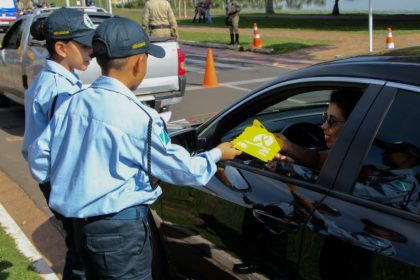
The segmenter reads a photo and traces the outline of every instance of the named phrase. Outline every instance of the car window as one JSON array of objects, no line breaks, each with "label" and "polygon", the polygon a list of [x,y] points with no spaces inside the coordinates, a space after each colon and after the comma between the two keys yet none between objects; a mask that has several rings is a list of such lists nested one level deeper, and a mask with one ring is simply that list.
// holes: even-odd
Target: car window
[{"label": "car window", "polygon": [[[267,105],[261,108],[254,113],[244,117],[243,121],[224,134],[222,138],[222,142],[231,141],[240,135],[245,128],[252,125],[254,120],[258,120],[271,132],[275,133],[282,132],[289,140],[298,145],[307,149],[322,152],[327,151],[324,133],[321,127],[323,123],[323,113],[327,111],[331,93],[338,89],[345,89],[342,87],[333,86],[335,87],[310,88],[295,90],[288,92],[280,92],[267,94],[267,98],[261,98]],[[314,183],[318,180],[319,170],[314,170],[296,161],[295,162],[273,161],[267,164],[244,153],[236,159],[248,165],[309,182]],[[274,100],[271,103],[266,101],[268,99]],[[261,106],[256,103],[255,106]]]},{"label": "car window", "polygon": [[400,91],[397,95],[385,117],[375,138],[366,158],[363,163],[359,176],[353,190],[353,195],[417,214],[420,214],[420,186],[419,182],[420,178],[420,131],[417,124],[420,123],[420,113],[418,109],[418,104],[420,104],[420,94],[412,92]]},{"label": "car window", "polygon": [[4,38],[2,45],[4,49],[18,49],[20,45],[23,30],[20,28],[22,24],[23,21],[18,21],[9,30]]}]

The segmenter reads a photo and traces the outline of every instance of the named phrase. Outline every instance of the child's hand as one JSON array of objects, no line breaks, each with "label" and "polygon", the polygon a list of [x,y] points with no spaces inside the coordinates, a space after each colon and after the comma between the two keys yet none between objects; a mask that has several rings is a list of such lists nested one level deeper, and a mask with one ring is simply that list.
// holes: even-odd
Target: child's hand
[{"label": "child's hand", "polygon": [[221,150],[222,154],[221,160],[231,160],[235,158],[236,156],[241,154],[242,152],[234,148],[232,143],[230,142],[224,142],[226,143],[222,143],[216,147],[219,148]]}]

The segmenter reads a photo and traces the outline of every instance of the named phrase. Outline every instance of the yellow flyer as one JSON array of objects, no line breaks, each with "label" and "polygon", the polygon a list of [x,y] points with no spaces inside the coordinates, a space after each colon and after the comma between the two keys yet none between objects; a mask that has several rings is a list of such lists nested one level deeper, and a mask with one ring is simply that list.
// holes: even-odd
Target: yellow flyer
[{"label": "yellow flyer", "polygon": [[279,139],[272,133],[267,130],[258,120],[254,120],[253,125],[247,128],[236,138],[232,142],[235,148],[239,150],[255,157],[265,162],[272,160],[276,154],[280,151],[284,143]]}]

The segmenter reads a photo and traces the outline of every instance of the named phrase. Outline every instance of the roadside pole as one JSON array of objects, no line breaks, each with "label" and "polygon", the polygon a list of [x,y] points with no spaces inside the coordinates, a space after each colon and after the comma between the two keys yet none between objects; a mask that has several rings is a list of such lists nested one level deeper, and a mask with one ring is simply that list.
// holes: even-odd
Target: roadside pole
[{"label": "roadside pole", "polygon": [[372,52],[373,50],[373,17],[372,12],[373,14],[372,7],[372,0],[369,0],[369,52]]}]

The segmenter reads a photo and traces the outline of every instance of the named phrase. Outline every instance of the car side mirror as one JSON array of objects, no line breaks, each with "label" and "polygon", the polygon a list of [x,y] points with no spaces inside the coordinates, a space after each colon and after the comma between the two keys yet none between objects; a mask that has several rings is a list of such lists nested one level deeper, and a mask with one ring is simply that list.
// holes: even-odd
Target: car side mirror
[{"label": "car side mirror", "polygon": [[187,129],[183,129],[170,132],[169,133],[170,138],[172,143],[182,146],[192,154],[196,153],[198,148],[198,145],[197,132],[195,128],[185,128]]}]

